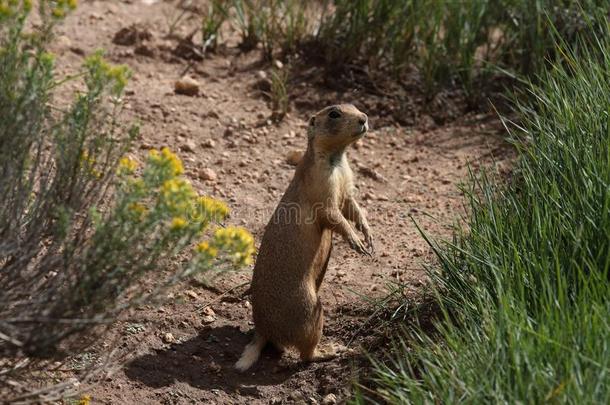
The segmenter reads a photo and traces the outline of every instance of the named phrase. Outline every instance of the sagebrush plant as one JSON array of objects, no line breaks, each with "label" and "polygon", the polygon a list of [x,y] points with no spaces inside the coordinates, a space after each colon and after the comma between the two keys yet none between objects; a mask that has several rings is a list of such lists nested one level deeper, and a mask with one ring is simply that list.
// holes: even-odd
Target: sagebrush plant
[{"label": "sagebrush plant", "polygon": [[[121,96],[129,77],[128,67],[107,64],[101,51],[86,58],[80,76],[84,81],[83,90],[75,94],[72,104],[62,106],[53,101],[53,94],[64,79],[54,76],[54,57],[46,51],[54,24],[77,5],[72,1],[39,1],[37,29],[29,21],[32,6],[29,1],[3,0],[0,5],[0,212],[0,353],[5,359],[0,365],[0,397],[4,399],[36,400],[30,395],[50,395],[44,389],[29,394],[32,384],[19,385],[23,373],[44,368],[48,361],[79,353],[94,342],[107,325],[128,308],[152,298],[177,281],[197,273],[216,274],[223,270],[250,263],[253,250],[253,238],[245,229],[219,226],[208,235],[205,231],[214,223],[220,224],[229,214],[226,205],[210,197],[198,195],[185,177],[181,160],[168,149],[153,150],[142,164],[127,156],[129,145],[137,134],[137,127],[120,124]],[[145,288],[139,284],[146,275],[156,282]],[[75,385],[63,384],[63,390]],[[183,254],[192,258],[185,262]]]},{"label": "sagebrush plant", "polygon": [[[555,29],[555,53],[562,56],[546,69],[534,84],[529,84],[526,98],[520,97],[515,106],[520,117],[519,126],[507,124],[519,154],[512,180],[506,184],[484,174],[473,178],[471,188],[466,190],[470,205],[468,228],[457,234],[453,243],[433,246],[440,261],[440,270],[430,274],[438,293],[437,302],[444,314],[433,339],[423,330],[414,328],[403,337],[386,359],[375,361],[374,398],[393,403],[557,403],[591,404],[610,403],[610,203],[610,41],[607,14],[603,13],[589,26],[593,31],[602,28],[602,34],[573,42]],[[358,401],[365,401],[362,389]]]}]

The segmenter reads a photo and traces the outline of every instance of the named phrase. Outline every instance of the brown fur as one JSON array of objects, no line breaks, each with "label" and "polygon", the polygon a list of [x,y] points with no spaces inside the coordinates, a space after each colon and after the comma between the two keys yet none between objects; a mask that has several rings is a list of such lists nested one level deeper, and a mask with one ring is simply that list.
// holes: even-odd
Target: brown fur
[{"label": "brown fur", "polygon": [[[351,104],[326,107],[311,118],[308,133],[308,146],[291,182],[265,230],[254,271],[251,289],[253,309],[257,347],[262,348],[264,342],[270,342],[280,348],[294,347],[298,349],[303,360],[310,361],[316,358],[316,347],[321,337],[323,325],[323,311],[318,292],[326,271],[332,248],[332,233],[337,232],[358,252],[371,255],[373,247],[369,226],[364,214],[354,199],[353,175],[345,154],[346,147],[362,137],[368,129],[368,118]],[[246,351],[236,366],[244,371],[257,359],[245,361]],[[366,246],[356,232],[350,220],[364,233]],[[340,113],[338,118],[330,117]]]}]

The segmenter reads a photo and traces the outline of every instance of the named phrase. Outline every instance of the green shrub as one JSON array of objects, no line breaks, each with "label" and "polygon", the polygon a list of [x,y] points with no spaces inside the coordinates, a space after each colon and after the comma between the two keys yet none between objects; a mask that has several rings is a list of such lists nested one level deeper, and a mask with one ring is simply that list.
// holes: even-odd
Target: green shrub
[{"label": "green shrub", "polygon": [[300,44],[311,32],[312,19],[308,12],[311,8],[310,2],[304,2],[293,0],[272,0],[268,1],[256,0],[232,0],[230,4],[226,6],[226,14],[232,16],[232,20],[241,34],[242,39],[241,48],[245,50],[252,50],[260,43],[263,49],[263,53],[266,59],[272,60],[274,52],[280,51],[287,55],[296,52]]},{"label": "green shrub", "polygon": [[373,72],[391,71],[398,75],[411,66],[416,66],[421,74],[426,91],[430,94],[449,84],[458,83],[474,96],[474,83],[479,79],[486,79],[490,72],[508,72],[513,75],[533,75],[540,71],[547,61],[555,58],[551,25],[572,45],[581,34],[589,35],[600,30],[589,30],[590,21],[610,5],[609,0],[499,0],[462,1],[442,0],[346,0],[303,2],[288,0],[259,1],[255,0],[222,1],[224,12],[241,32],[243,49],[250,50],[261,44],[266,58],[271,60],[275,51],[290,55],[302,50],[302,45],[310,47],[314,42],[321,51],[322,60],[327,67],[334,69],[365,63]]},{"label": "green shrub", "polygon": [[[75,94],[71,105],[61,106],[53,102],[53,94],[63,82],[54,76],[54,57],[44,50],[52,36],[53,25],[75,5],[70,1],[40,1],[40,27],[30,31],[30,2],[4,1],[0,5],[0,352],[5,359],[1,364],[0,395],[3,399],[14,397],[27,398],[29,385],[7,384],[8,379],[16,381],[26,372],[38,369],[48,359],[54,360],[81,352],[95,341],[109,324],[128,308],[154,297],[164,289],[185,277],[208,270],[218,271],[250,263],[254,245],[251,235],[241,228],[217,228],[209,238],[203,235],[212,222],[221,222],[229,213],[224,203],[197,194],[183,175],[182,162],[168,150],[152,151],[140,169],[136,161],[126,156],[130,143],[137,134],[137,127],[126,127],[120,123],[121,95],[130,74],[125,66],[110,66],[99,52],[87,58],[80,75],[84,80],[83,90]],[[190,250],[192,258],[178,265],[177,257]],[[149,291],[141,286],[146,276],[155,280]]]},{"label": "green shrub", "polygon": [[470,220],[467,228],[457,235],[453,243],[435,247],[441,267],[430,275],[438,292],[437,303],[444,312],[435,339],[416,327],[407,333],[384,362],[375,361],[374,389],[379,398],[392,403],[552,403],[594,404],[610,402],[610,207],[610,46],[607,17],[604,13],[597,22],[597,27],[605,27],[600,37],[568,47],[562,38],[555,43],[555,52],[563,57],[541,74],[538,84],[529,84],[527,102],[516,102],[521,122],[511,132],[519,154],[513,178],[507,185],[485,176],[472,179],[472,188],[467,191],[470,204]]}]

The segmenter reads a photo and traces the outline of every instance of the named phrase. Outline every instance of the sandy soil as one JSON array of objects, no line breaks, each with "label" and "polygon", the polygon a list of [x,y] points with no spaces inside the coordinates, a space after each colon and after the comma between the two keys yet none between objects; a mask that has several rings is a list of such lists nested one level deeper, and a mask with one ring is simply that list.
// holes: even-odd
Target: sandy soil
[{"label": "sandy soil", "polygon": [[[166,37],[168,16],[175,11],[171,3],[135,0],[127,1],[84,1],[59,29],[54,51],[58,54],[61,74],[76,72],[86,54],[103,47],[112,62],[129,64],[134,73],[126,92],[127,118],[139,121],[142,133],[131,154],[140,159],[148,149],[168,146],[183,158],[188,176],[197,190],[225,200],[233,211],[229,222],[247,227],[259,241],[266,223],[295,169],[285,161],[288,153],[305,149],[305,126],[308,115],[332,102],[352,102],[369,114],[372,130],[349,154],[360,196],[376,238],[377,256],[370,258],[357,255],[337,238],[322,291],[326,317],[324,344],[339,343],[351,349],[333,361],[308,365],[298,364],[295,353],[281,356],[268,350],[252,371],[240,376],[231,368],[246,344],[252,327],[248,296],[243,294],[251,277],[251,269],[222,276],[212,288],[189,282],[172,291],[172,299],[160,307],[141,307],[113,330],[120,340],[119,354],[131,360],[112,374],[86,388],[94,404],[281,403],[328,403],[343,402],[363,360],[361,347],[374,332],[362,328],[370,312],[367,297],[382,297],[388,282],[404,282],[407,293],[415,297],[427,281],[422,266],[434,259],[410,217],[432,236],[447,236],[465,208],[457,185],[467,177],[467,162],[475,166],[505,159],[495,117],[488,113],[467,112],[462,107],[447,115],[453,106],[435,98],[439,118],[421,108],[421,97],[406,92],[408,112],[383,101],[384,95],[358,83],[343,79],[341,86],[328,86],[334,77],[327,77],[318,69],[302,67],[291,82],[292,112],[278,126],[265,123],[272,112],[257,88],[262,71],[269,71],[272,65],[261,62],[260,52],[241,53],[229,39],[227,46],[199,61],[188,61],[172,53],[178,42]],[[200,83],[199,96],[175,95],[174,83],[185,71]],[[113,43],[114,34],[137,23],[140,31],[149,33],[128,46]],[[177,35],[184,35],[192,26],[192,21],[177,29]],[[206,180],[206,169],[215,170],[216,180]]]}]

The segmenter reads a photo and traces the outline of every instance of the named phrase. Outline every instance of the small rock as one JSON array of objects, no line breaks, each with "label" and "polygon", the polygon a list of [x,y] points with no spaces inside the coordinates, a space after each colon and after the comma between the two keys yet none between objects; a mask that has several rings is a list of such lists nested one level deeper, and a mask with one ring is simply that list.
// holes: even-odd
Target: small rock
[{"label": "small rock", "polygon": [[217,363],[213,361],[211,361],[208,365],[208,369],[212,372],[217,374],[221,372],[222,371],[222,367]]},{"label": "small rock", "polygon": [[204,315],[215,316],[215,312],[214,311],[210,306],[206,306],[202,311]]},{"label": "small rock", "polygon": [[144,40],[149,40],[153,38],[151,32],[135,24],[131,26],[123,28],[116,33],[113,38],[112,42],[118,45],[129,46],[137,44]]},{"label": "small rock", "polygon": [[287,154],[286,158],[286,162],[291,165],[295,166],[299,164],[303,156],[303,153],[299,151],[292,151]]},{"label": "small rock", "polygon": [[331,393],[327,395],[322,399],[322,405],[330,405],[335,404],[337,403],[337,399],[335,394]]},{"label": "small rock", "polygon": [[284,65],[280,60],[275,60],[274,62],[274,66],[278,69],[280,70],[283,69]]},{"label": "small rock", "polygon": [[154,57],[156,56],[155,49],[150,46],[150,45],[146,43],[142,43],[144,44],[139,45],[134,49],[134,53],[140,55],[148,57]]},{"label": "small rock", "polygon": [[64,35],[60,35],[55,38],[55,46],[62,51],[67,50],[69,50],[72,46],[72,42],[69,37],[68,37]]},{"label": "small rock", "polygon": [[191,290],[187,290],[185,293],[185,295],[194,299],[198,299],[198,297],[197,293]]},{"label": "small rock", "polygon": [[268,78],[268,77],[265,71],[261,70],[257,72],[257,77],[262,80],[267,80]]},{"label": "small rock", "polygon": [[215,171],[213,169],[209,168],[204,168],[199,171],[199,177],[201,180],[208,181],[214,181],[217,179],[217,175]]},{"label": "small rock", "polygon": [[175,343],[176,341],[176,340],[172,333],[168,332],[162,336],[163,343],[164,342],[168,344]]},{"label": "small rock", "polygon": [[269,404],[273,405],[277,405],[282,403],[282,399],[280,397],[276,396],[270,399]]},{"label": "small rock", "polygon": [[175,93],[190,96],[194,96],[199,94],[199,83],[195,80],[187,76],[180,79],[175,82],[174,87]]},{"label": "small rock", "polygon": [[367,192],[362,196],[363,200],[373,200],[377,198],[375,194],[371,192]]},{"label": "small rock", "polygon": [[196,146],[195,142],[191,140],[187,140],[185,143],[180,146],[180,149],[186,152],[195,152]]},{"label": "small rock", "polygon": [[216,317],[211,315],[207,315],[203,317],[202,318],[202,323],[204,324],[208,324],[213,323],[216,319]]},{"label": "small rock", "polygon": [[366,167],[360,167],[358,172],[365,176],[381,182],[386,182],[386,180],[383,175],[380,174],[380,173],[373,169]]},{"label": "small rock", "polygon": [[216,145],[215,141],[211,139],[205,139],[201,144],[203,147],[208,148],[214,148]]}]

